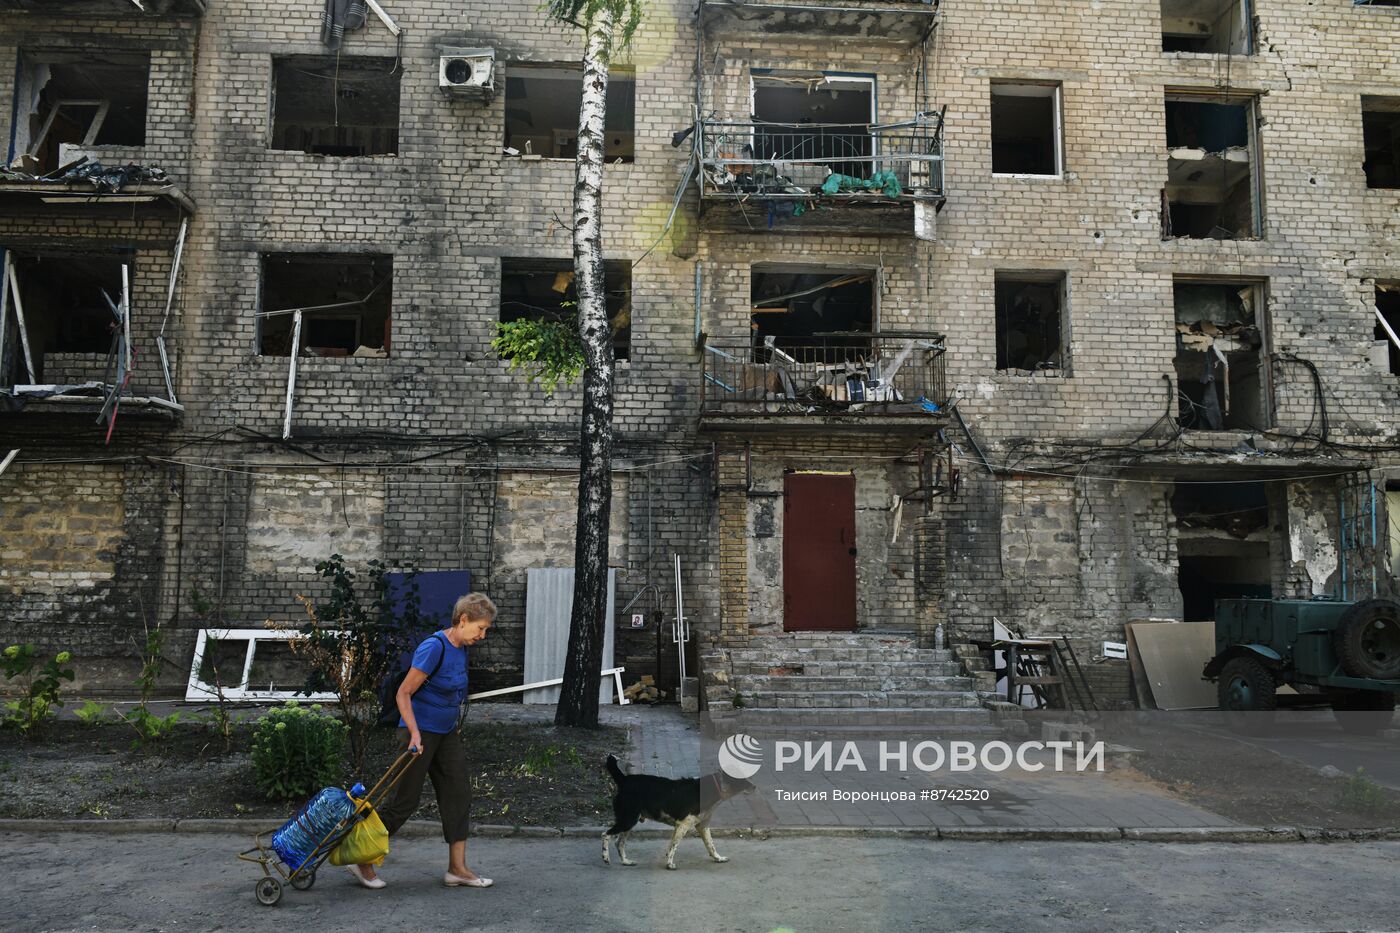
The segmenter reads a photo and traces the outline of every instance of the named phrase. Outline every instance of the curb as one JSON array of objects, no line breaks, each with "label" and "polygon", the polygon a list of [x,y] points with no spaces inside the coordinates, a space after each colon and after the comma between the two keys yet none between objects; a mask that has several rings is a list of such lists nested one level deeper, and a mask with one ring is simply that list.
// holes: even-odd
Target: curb
[{"label": "curb", "polygon": [[[714,837],[762,840],[811,837],[884,838],[980,842],[1053,841],[1179,843],[1323,843],[1400,841],[1400,828],[1346,829],[1283,826],[1137,827],[997,827],[975,826],[907,827],[813,826],[777,826],[769,827],[714,827]],[[0,833],[99,833],[115,835],[146,833],[231,833],[251,835],[276,829],[282,820],[237,818],[233,819],[116,819],[112,820],[72,819],[0,819]],[[472,836],[482,838],[564,839],[597,838],[602,830],[595,826],[556,827],[479,824],[472,827]],[[405,824],[398,833],[410,838],[428,838],[442,834],[438,822],[416,819]],[[645,839],[669,839],[672,831],[668,828],[635,829],[632,836]]]}]

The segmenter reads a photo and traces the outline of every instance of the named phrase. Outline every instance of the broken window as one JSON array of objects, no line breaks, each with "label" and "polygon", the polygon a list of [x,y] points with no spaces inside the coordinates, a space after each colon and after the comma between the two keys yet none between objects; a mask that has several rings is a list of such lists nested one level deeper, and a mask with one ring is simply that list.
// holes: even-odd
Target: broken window
[{"label": "broken window", "polygon": [[1393,375],[1400,375],[1400,283],[1377,283],[1375,287],[1375,325],[1373,331],[1372,358],[1374,367],[1381,372],[1387,372]]},{"label": "broken window", "polygon": [[1247,0],[1161,0],[1162,46],[1164,52],[1180,52],[1248,55],[1251,51],[1251,25]]},{"label": "broken window", "polygon": [[68,52],[26,51],[21,55],[16,90],[16,119],[14,130],[14,152],[34,156],[36,174],[46,174],[81,157],[82,152],[101,146],[140,146],[145,145],[150,53],[112,53],[94,50]]},{"label": "broken window", "polygon": [[[500,300],[500,323],[508,323],[519,320],[558,321],[574,325],[577,321],[577,298],[573,261],[569,259],[503,259]],[[624,260],[604,261],[604,285],[606,297],[606,310],[612,334],[615,359],[624,360],[630,357],[631,292],[631,264]]]},{"label": "broken window", "polygon": [[1273,594],[1270,558],[1269,507],[1267,488],[1263,483],[1179,483],[1171,499],[1176,525],[1179,588],[1183,599],[1183,621],[1206,621],[1215,619],[1215,600],[1230,598],[1268,598]]},{"label": "broken window", "polygon": [[875,320],[875,271],[759,263],[753,267],[751,277],[751,330],[755,349],[769,344],[805,360],[812,357],[803,350],[830,345],[868,347]]},{"label": "broken window", "polygon": [[1362,118],[1364,145],[1364,169],[1368,188],[1400,188],[1400,97],[1384,97],[1362,96]]},{"label": "broken window", "polygon": [[[549,158],[574,159],[577,152],[578,124],[582,90],[581,66],[568,64],[534,65],[513,62],[507,70],[505,101],[505,127],[504,144],[508,154]],[[634,156],[634,102],[635,80],[632,72],[619,68],[613,68],[608,82],[604,145],[604,161],[632,163]]]},{"label": "broken window", "polygon": [[9,316],[15,325],[5,341],[18,336],[18,317],[22,309],[25,335],[34,364],[36,380],[42,382],[59,374],[45,372],[45,358],[47,354],[66,353],[104,355],[111,349],[117,317],[113,308],[122,302],[122,264],[131,262],[130,253],[84,254],[47,253],[40,255],[11,253],[14,279],[19,285],[20,303],[9,302]]},{"label": "broken window", "polygon": [[[262,287],[258,334],[259,353],[264,356],[290,356],[294,340],[301,356],[342,357],[387,357],[390,350],[393,258],[389,255],[336,253],[301,253],[293,254],[267,254],[262,257]],[[296,333],[296,310],[302,311],[300,333]]]},{"label": "broken window", "polygon": [[[870,159],[875,149],[869,126],[875,122],[875,77],[810,73],[782,73],[755,69],[752,78],[753,153],[758,160],[786,164],[758,167],[754,173],[769,171],[775,176],[780,167],[796,185],[807,187],[821,184],[830,172],[865,179],[871,175]],[[775,181],[756,177],[758,183]]]},{"label": "broken window", "polygon": [[995,273],[995,286],[997,369],[1057,373],[1065,369],[1066,349],[1064,311],[1066,300],[1066,278],[1063,272],[999,272]]},{"label": "broken window", "polygon": [[1263,337],[1264,293],[1263,283],[1242,281],[1209,281],[1179,280],[1174,283],[1174,296],[1177,345],[1175,368],[1178,383],[1179,425],[1192,430],[1261,430],[1269,425],[1267,371]]},{"label": "broken window", "polygon": [[274,97],[270,148],[333,156],[393,155],[397,153],[400,94],[400,71],[397,59],[359,56],[292,56],[273,59]]},{"label": "broken window", "polygon": [[1016,83],[993,81],[991,87],[992,170],[994,174],[1058,176],[1062,170],[1060,112],[1060,85]]},{"label": "broken window", "polygon": [[1163,217],[1163,237],[1234,239],[1258,236],[1261,229],[1254,159],[1255,120],[1253,99],[1205,98],[1169,94],[1165,103],[1168,170]]}]

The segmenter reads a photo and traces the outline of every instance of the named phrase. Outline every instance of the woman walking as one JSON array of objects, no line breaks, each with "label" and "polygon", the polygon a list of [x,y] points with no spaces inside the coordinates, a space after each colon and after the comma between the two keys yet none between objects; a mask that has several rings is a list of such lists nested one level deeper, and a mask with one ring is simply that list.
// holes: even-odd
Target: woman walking
[{"label": "woman walking", "polygon": [[[494,883],[466,867],[465,850],[469,828],[470,788],[465,752],[460,738],[458,714],[468,683],[468,647],[484,640],[498,610],[490,598],[480,592],[459,597],[452,611],[451,625],[427,638],[419,646],[395,698],[401,715],[398,732],[399,746],[415,755],[386,805],[378,812],[391,837],[419,806],[425,777],[432,779],[449,856],[448,869],[443,880],[446,886],[489,887]],[[386,884],[371,864],[347,866],[359,884],[369,888],[383,888]]]}]

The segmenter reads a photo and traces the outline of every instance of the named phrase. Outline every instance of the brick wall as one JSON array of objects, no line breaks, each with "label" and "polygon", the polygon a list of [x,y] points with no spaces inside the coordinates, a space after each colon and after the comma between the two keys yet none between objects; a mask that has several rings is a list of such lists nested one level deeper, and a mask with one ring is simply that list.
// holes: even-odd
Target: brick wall
[{"label": "brick wall", "polygon": [[[771,498],[784,469],[843,464],[857,471],[862,619],[903,624],[941,616],[965,637],[989,632],[992,616],[1072,634],[1090,654],[1131,616],[1179,612],[1172,484],[1193,469],[1215,478],[1297,475],[1292,463],[1323,471],[1336,452],[1315,444],[1322,409],[1304,359],[1318,367],[1332,442],[1393,445],[1400,380],[1371,367],[1373,281],[1399,279],[1400,193],[1364,188],[1359,95],[1400,93],[1400,18],[1392,8],[1284,0],[1257,3],[1258,53],[1247,58],[1161,53],[1156,8],[1115,0],[1073,9],[1044,0],[948,3],[927,50],[884,41],[822,42],[756,33],[708,37],[700,101],[719,116],[745,116],[751,68],[836,70],[876,75],[881,120],[947,105],[946,190],[936,243],[901,234],[795,233],[756,210],[748,233],[710,231],[687,197],[672,236],[653,249],[689,153],[669,137],[692,122],[695,97],[693,8],[678,1],[654,5],[625,63],[636,69],[636,162],[606,167],[606,255],[633,262],[632,359],[618,365],[617,426],[628,478],[616,527],[622,603],[646,608],[649,628],[619,641],[630,671],[656,668],[654,616],[674,613],[672,555],[682,554],[686,608],[702,638],[775,626],[782,519]],[[249,625],[289,611],[321,585],[299,562],[328,547],[425,569],[464,569],[523,620],[522,560],[568,561],[571,542],[552,550],[534,536],[508,478],[524,466],[566,468],[576,449],[578,389],[547,397],[492,353],[502,258],[569,258],[570,164],[502,155],[505,95],[486,103],[444,98],[435,87],[440,46],[494,46],[505,82],[513,61],[576,61],[578,36],[547,24],[534,2],[501,0],[471,10],[448,0],[397,0],[391,11],[405,31],[402,49],[376,21],[347,40],[343,55],[402,56],[399,154],[347,159],[269,150],[272,56],[317,53],[319,0],[220,0],[201,21],[0,14],[0,100],[8,101],[21,48],[120,48],[153,52],[146,147],[137,156],[169,170],[197,201],[170,338],[184,418],[177,424],[124,422],[111,449],[88,420],[28,412],[0,412],[0,446],[24,446],[23,459],[122,459],[122,536],[111,581],[57,595],[6,589],[4,632],[73,637],[115,659],[144,616],[173,626],[176,655],[192,641],[191,590],[214,596],[219,621]],[[915,443],[818,431],[799,440],[752,438],[753,490],[728,438],[715,481],[711,436],[699,433],[695,305],[707,335],[747,340],[753,263],[827,264],[875,271],[881,329],[935,329],[948,335],[949,384],[988,459],[1026,479],[988,477],[962,431],[954,430],[962,488],[930,505],[941,532],[915,534],[912,514],[892,546],[890,498],[918,485],[909,468],[893,464]],[[1147,451],[1174,416],[1174,276],[1252,277],[1264,281],[1272,422],[1246,434],[1264,458],[1200,435]],[[257,355],[260,253],[330,250],[394,255],[391,356],[387,359],[301,359],[290,444],[280,442],[289,360]],[[1163,100],[1167,89],[1211,90],[1225,81],[1258,99],[1264,237],[1226,242],[1161,238],[1160,195],[1166,170]],[[134,246],[138,392],[160,389],[153,353],[176,225],[169,217],[137,222],[120,210],[97,222],[0,215],[0,246]],[[1064,272],[1070,367],[1063,376],[996,371],[994,274],[1002,269]],[[1051,178],[995,178],[990,171],[990,91],[993,78],[1062,83],[1064,174]],[[1303,587],[1287,530],[1328,500],[1327,494],[1274,497],[1272,560],[1279,593]],[[503,683],[518,672],[517,637],[506,627],[479,657]],[[55,374],[91,374],[97,359],[57,359]],[[1096,665],[1107,696],[1124,680],[1119,664]],[[345,502],[342,468],[375,491]],[[1388,466],[1392,453],[1347,450],[1347,461]],[[319,477],[285,496],[273,486],[295,475]],[[562,518],[573,503],[562,480],[550,512]],[[1119,460],[1157,460],[1128,478]],[[0,138],[9,139],[11,107],[0,105]],[[0,500],[29,471],[0,478]]]}]

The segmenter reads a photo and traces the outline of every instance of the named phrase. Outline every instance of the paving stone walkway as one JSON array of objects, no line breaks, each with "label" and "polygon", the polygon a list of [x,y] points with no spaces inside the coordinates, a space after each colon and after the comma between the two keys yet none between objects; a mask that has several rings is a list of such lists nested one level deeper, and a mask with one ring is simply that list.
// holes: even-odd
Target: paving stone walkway
[{"label": "paving stone walkway", "polygon": [[[910,771],[905,774],[874,774],[851,771],[788,782],[791,790],[824,792],[825,796],[803,800],[779,799],[785,780],[776,774],[756,778],[760,791],[730,800],[715,817],[715,825],[728,827],[883,828],[927,829],[935,827],[1132,828],[1234,827],[1234,822],[1179,799],[1152,784],[1111,768],[1103,773],[1057,773],[1048,769],[1040,771],[1009,770],[998,773],[951,774]],[[668,777],[694,776],[714,769],[700,764],[702,741],[698,716],[682,714],[677,706],[604,706],[599,712],[602,723],[627,728],[630,741],[628,770]],[[482,704],[474,706],[469,715],[484,722],[551,722],[555,709],[550,705]],[[833,799],[840,793],[857,794],[863,791],[913,792],[915,801]],[[961,800],[937,799],[950,791],[987,799]],[[866,750],[865,759],[875,761],[875,752]]]}]

